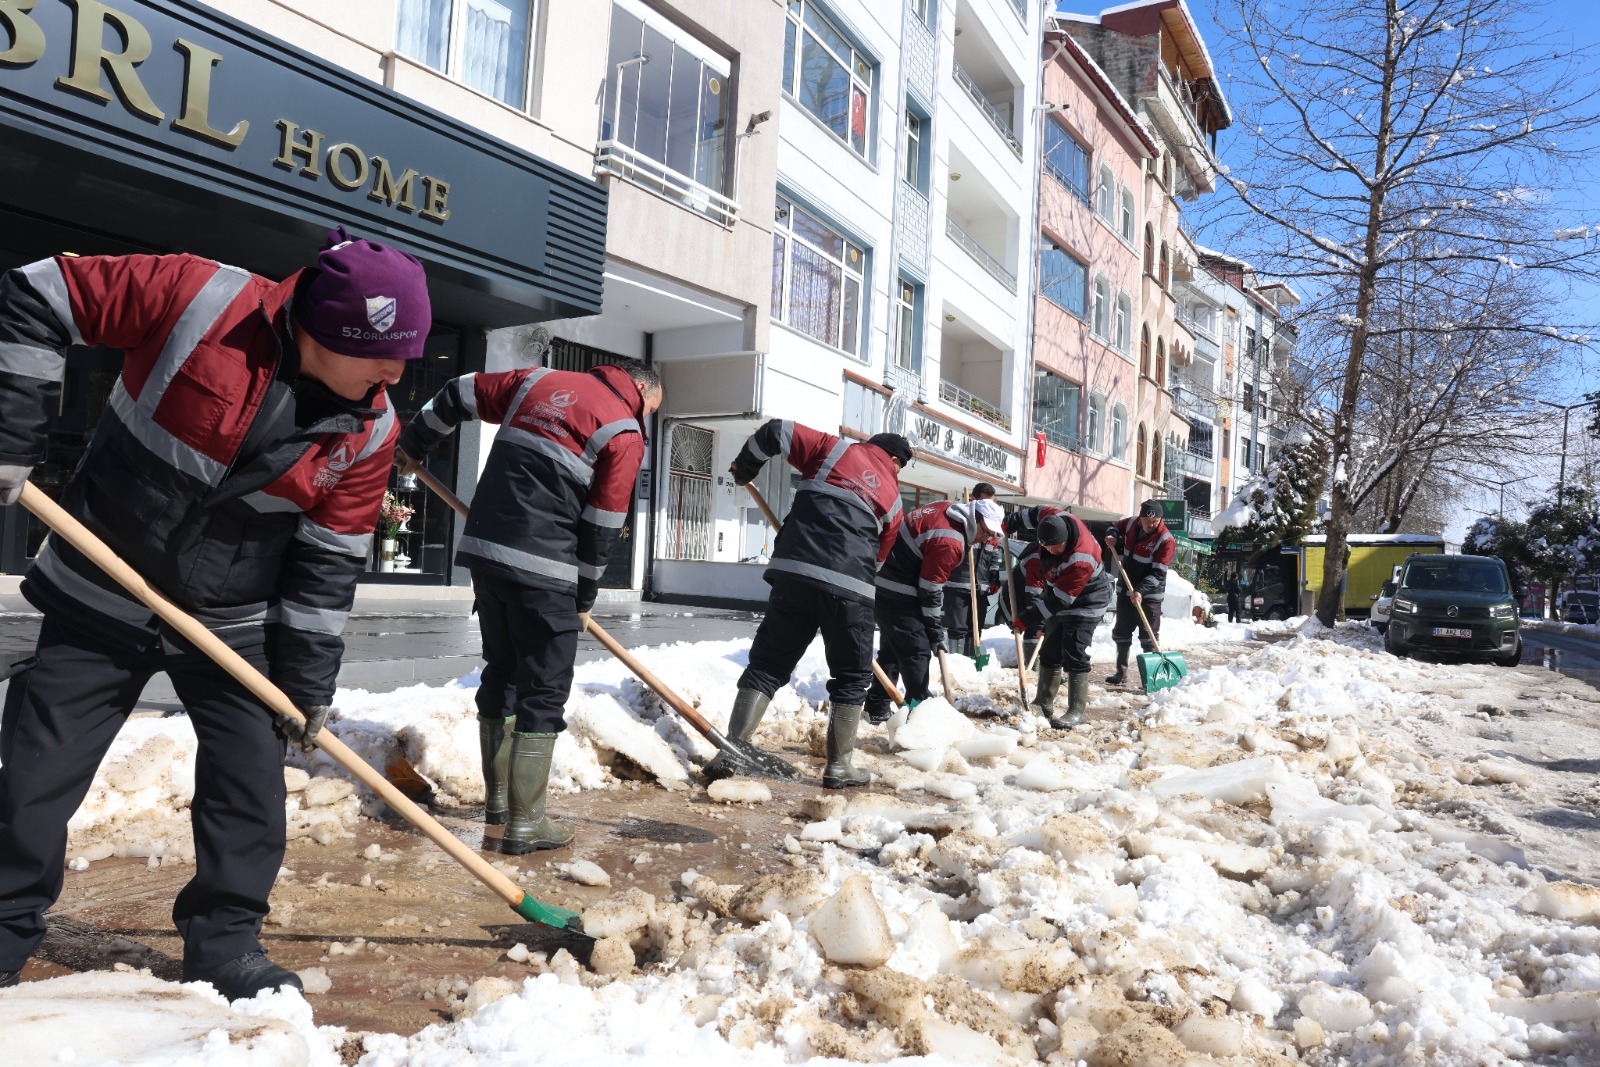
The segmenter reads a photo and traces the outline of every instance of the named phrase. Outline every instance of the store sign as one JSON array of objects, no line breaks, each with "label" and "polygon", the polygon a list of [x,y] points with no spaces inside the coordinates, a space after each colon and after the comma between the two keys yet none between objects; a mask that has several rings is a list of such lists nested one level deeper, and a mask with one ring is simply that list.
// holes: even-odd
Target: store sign
[{"label": "store sign", "polygon": [[1176,533],[1187,531],[1187,502],[1183,499],[1162,499],[1153,501],[1161,507],[1163,520],[1169,531]]},{"label": "store sign", "polygon": [[408,244],[528,276],[545,271],[552,166],[190,0],[0,0],[0,137],[6,125],[204,189],[304,216],[313,204],[324,219],[348,222],[354,232],[404,234]]},{"label": "store sign", "polygon": [[917,448],[930,453],[1014,483],[1019,479],[1020,459],[1016,453],[977,435],[919,412],[911,412],[907,420]]}]

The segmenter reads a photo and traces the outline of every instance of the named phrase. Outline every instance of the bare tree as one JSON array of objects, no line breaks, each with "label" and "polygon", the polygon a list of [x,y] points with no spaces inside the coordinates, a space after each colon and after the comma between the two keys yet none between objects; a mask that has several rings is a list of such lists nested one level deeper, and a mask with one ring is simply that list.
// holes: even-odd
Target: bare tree
[{"label": "bare tree", "polygon": [[[1249,140],[1229,147],[1235,171],[1225,177],[1250,225],[1240,226],[1234,245],[1310,292],[1298,318],[1307,427],[1326,442],[1332,460],[1325,574],[1315,613],[1331,624],[1339,607],[1347,539],[1357,508],[1388,479],[1435,468],[1466,435],[1502,434],[1509,448],[1522,432],[1508,417],[1498,425],[1459,425],[1460,401],[1504,412],[1524,404],[1528,363],[1554,342],[1587,345],[1592,326],[1557,320],[1564,282],[1594,278],[1600,243],[1587,227],[1559,228],[1548,190],[1568,183],[1579,158],[1574,136],[1596,125],[1593,95],[1578,91],[1593,64],[1592,50],[1566,51],[1541,35],[1532,19],[1539,5],[1511,0],[1305,0],[1217,0],[1218,16],[1233,44],[1234,101]],[[1399,517],[1426,479],[1414,477],[1398,491]],[[1432,457],[1416,454],[1431,439]]]}]

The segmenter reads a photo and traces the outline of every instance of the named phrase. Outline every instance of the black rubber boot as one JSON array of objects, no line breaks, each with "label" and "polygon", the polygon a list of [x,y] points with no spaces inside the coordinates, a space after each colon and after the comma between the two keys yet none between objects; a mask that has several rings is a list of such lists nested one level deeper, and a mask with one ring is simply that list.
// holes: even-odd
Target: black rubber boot
[{"label": "black rubber boot", "polygon": [[[770,697],[751,689],[739,689],[730,714],[728,737],[740,741],[749,741],[756,731],[770,703]],[[726,757],[724,753],[720,752],[702,768],[703,776],[712,781],[735,776],[737,770]]]},{"label": "black rubber boot", "polygon": [[509,792],[510,818],[500,842],[500,852],[510,855],[522,855],[537,851],[561,848],[570,843],[574,835],[573,827],[547,818],[545,813],[548,781],[557,734],[513,732],[509,765]]},{"label": "black rubber boot", "polygon": [[514,718],[485,717],[479,715],[480,743],[486,796],[484,821],[486,825],[501,825],[507,822],[509,815],[509,806],[507,782],[512,730]]},{"label": "black rubber boot", "polygon": [[264,949],[259,949],[211,968],[192,967],[187,961],[183,966],[181,978],[183,982],[205,982],[210,984],[229,1001],[246,1000],[265,990],[275,990],[284,986],[303,991],[302,982],[296,974],[273,963]]},{"label": "black rubber boot", "polygon": [[1054,729],[1069,730],[1086,722],[1086,710],[1088,701],[1089,677],[1088,672],[1074,672],[1067,675],[1068,707],[1066,714],[1058,718],[1051,718],[1050,723]]},{"label": "black rubber boot", "polygon": [[15,986],[19,984],[20,976],[20,970],[15,971],[6,971],[0,972],[0,988],[5,988]]},{"label": "black rubber boot", "polygon": [[1106,685],[1122,685],[1126,683],[1128,661],[1130,652],[1130,645],[1116,645],[1117,655],[1115,672],[1106,678]]},{"label": "black rubber boot", "polygon": [[1035,695],[1032,703],[1037,712],[1053,724],[1055,720],[1054,702],[1060,687],[1062,678],[1062,671],[1057,668],[1044,668],[1039,671]]},{"label": "black rubber boot", "polygon": [[824,768],[822,784],[824,788],[837,789],[864,786],[871,783],[873,777],[869,771],[853,768],[852,758],[857,730],[864,709],[862,705],[835,705],[832,709],[826,737],[827,761]]}]

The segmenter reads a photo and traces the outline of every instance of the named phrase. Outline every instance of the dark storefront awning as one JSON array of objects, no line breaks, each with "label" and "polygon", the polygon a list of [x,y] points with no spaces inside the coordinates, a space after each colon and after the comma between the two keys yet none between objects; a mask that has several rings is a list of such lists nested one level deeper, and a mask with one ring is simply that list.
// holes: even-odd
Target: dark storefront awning
[{"label": "dark storefront awning", "polygon": [[[279,277],[309,264],[326,230],[342,222],[354,233],[404,247],[427,263],[437,320],[492,327],[595,314],[601,309],[607,195],[601,186],[189,0],[128,0],[70,5],[64,0],[41,0],[27,12],[10,5],[1,13],[0,94],[0,244],[24,259],[61,252],[189,251]],[[61,247],[66,230],[77,247]]]}]

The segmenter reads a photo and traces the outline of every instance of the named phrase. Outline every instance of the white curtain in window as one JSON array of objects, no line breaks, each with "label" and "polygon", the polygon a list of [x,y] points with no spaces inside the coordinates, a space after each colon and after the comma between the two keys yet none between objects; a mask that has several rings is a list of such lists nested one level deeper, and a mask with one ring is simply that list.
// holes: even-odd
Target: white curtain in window
[{"label": "white curtain in window", "polygon": [[495,0],[466,0],[466,21],[461,80],[472,88],[501,100],[507,100],[514,87],[510,85],[511,63],[512,11]]},{"label": "white curtain in window", "polygon": [[404,55],[414,58],[438,70],[445,68],[449,36],[450,0],[400,0],[397,50]]}]

